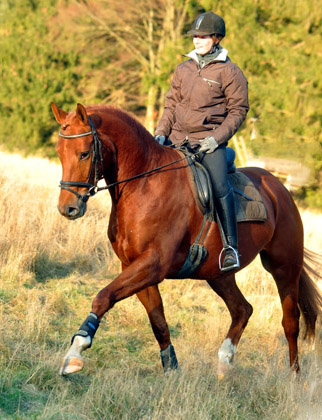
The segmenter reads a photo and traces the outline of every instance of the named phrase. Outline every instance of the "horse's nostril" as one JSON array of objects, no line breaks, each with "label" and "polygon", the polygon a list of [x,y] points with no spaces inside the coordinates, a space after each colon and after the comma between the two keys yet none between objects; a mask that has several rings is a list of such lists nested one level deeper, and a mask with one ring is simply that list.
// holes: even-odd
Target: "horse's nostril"
[{"label": "horse's nostril", "polygon": [[79,211],[80,210],[74,207],[67,207],[67,211],[66,212],[69,217],[73,217],[78,215]]}]

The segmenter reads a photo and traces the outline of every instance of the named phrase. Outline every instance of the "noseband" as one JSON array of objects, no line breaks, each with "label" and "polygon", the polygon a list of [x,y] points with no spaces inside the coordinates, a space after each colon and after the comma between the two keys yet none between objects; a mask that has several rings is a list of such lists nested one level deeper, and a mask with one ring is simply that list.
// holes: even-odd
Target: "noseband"
[{"label": "noseband", "polygon": [[[93,135],[93,151],[91,164],[87,182],[60,181],[60,188],[67,190],[72,193],[76,195],[79,199],[85,203],[88,201],[89,197],[95,195],[98,189],[97,185],[99,180],[103,178],[103,165],[102,144],[98,137],[96,130],[91,118],[88,116],[91,128],[91,131],[79,134],[70,135],[66,135],[59,132],[60,137],[68,139],[73,139],[86,136]],[[88,192],[86,194],[82,195],[68,187],[88,188]],[[90,181],[92,177],[94,171],[94,182],[93,185]],[[100,164],[101,173],[99,173],[99,166]]]}]

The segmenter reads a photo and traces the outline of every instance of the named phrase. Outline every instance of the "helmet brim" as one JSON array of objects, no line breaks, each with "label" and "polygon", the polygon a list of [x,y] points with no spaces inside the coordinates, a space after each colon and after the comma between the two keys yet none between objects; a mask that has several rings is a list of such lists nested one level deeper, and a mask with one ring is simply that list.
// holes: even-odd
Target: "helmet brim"
[{"label": "helmet brim", "polygon": [[192,29],[187,32],[188,35],[199,35],[204,36],[209,35],[213,35],[212,33],[201,31],[200,30]]}]

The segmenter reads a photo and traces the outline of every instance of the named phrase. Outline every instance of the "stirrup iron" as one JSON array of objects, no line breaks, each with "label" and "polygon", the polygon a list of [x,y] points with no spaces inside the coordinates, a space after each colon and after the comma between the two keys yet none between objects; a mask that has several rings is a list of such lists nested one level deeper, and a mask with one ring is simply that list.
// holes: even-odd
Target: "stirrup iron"
[{"label": "stirrup iron", "polygon": [[[221,251],[219,255],[219,268],[221,272],[225,272],[228,271],[233,270],[240,267],[239,256],[239,255],[236,249],[228,244],[221,250]],[[221,261],[222,255],[227,249],[231,249],[233,252],[235,256],[237,262],[234,264],[227,267],[222,267]]]}]

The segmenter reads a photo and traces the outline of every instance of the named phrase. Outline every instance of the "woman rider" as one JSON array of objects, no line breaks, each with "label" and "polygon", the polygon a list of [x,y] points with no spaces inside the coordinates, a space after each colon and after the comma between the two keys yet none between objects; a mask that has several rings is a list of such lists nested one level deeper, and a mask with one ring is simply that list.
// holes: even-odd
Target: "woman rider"
[{"label": "woman rider", "polygon": [[228,58],[228,51],[219,45],[225,34],[225,23],[223,18],[212,12],[206,12],[198,16],[188,33],[192,35],[195,49],[186,56],[190,58],[177,66],[171,83],[171,87],[166,97],[165,109],[155,132],[155,138],[159,143],[164,144],[169,136],[172,143],[180,145],[186,138],[193,146],[200,145],[199,151],[204,152],[203,164],[207,167],[212,169],[212,181],[218,214],[226,237],[226,241],[228,245],[225,249],[222,271],[228,271],[239,267],[237,228],[233,191],[227,177],[226,148],[228,141],[237,131],[246,117],[249,107],[247,81],[241,70]]}]

